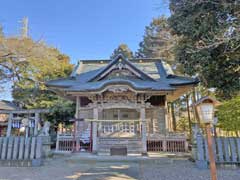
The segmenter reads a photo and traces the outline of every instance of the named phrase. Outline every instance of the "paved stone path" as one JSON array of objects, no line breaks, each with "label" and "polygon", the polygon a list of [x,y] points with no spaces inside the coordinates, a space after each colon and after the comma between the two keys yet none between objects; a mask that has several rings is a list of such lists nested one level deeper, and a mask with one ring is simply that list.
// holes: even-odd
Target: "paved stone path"
[{"label": "paved stone path", "polygon": [[[78,159],[74,157],[57,157],[45,161],[45,165],[41,167],[23,167],[19,168],[13,167],[0,167],[0,180],[206,180],[210,179],[209,170],[201,170],[197,169],[193,163],[186,160],[160,161],[139,160],[135,161],[130,161],[126,160],[122,161],[112,161],[110,162],[106,160],[82,159]],[[218,169],[218,180],[240,180],[240,167],[234,169],[232,168],[222,168]]]}]

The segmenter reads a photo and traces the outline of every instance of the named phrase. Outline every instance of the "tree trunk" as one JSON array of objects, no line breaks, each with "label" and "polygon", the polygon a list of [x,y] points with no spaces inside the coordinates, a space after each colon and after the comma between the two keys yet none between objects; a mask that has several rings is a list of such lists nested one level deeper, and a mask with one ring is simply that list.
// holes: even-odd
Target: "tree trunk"
[{"label": "tree trunk", "polygon": [[238,131],[235,131],[236,137],[239,137],[239,135]]},{"label": "tree trunk", "polygon": [[[200,128],[200,120],[197,110],[196,106],[194,104],[193,108],[195,117],[197,121],[197,123],[199,126]],[[196,94],[195,87],[193,87],[192,98],[193,104],[197,103],[196,102]]]},{"label": "tree trunk", "polygon": [[175,103],[171,102],[171,110],[172,120],[173,126],[173,130],[176,131],[176,119],[174,109],[174,104]]},{"label": "tree trunk", "polygon": [[190,114],[189,101],[189,95],[186,95],[186,100],[187,110],[188,118],[189,128],[189,132],[191,138],[192,136],[192,130],[191,123],[192,125]]}]

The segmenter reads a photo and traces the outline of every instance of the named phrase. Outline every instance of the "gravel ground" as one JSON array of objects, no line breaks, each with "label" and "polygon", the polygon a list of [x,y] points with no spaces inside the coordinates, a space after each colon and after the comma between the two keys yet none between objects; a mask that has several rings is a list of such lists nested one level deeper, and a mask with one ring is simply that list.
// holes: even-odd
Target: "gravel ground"
[{"label": "gravel ground", "polygon": [[[17,168],[13,167],[0,167],[0,180],[206,180],[210,179],[209,170],[200,170],[195,167],[194,163],[186,160],[162,161],[149,161],[144,160],[138,161],[109,161],[79,159],[66,157],[54,157],[56,158],[46,160],[44,166],[40,167],[21,167]],[[236,168],[218,168],[218,180],[240,180],[240,167]]]},{"label": "gravel ground", "polygon": [[[195,167],[195,164],[189,161],[185,160],[183,161],[174,161],[173,163],[169,164],[160,164],[156,165],[150,164],[141,164],[141,170],[144,172],[141,179],[148,180],[206,180],[210,179],[210,174],[209,170],[201,170]],[[218,167],[217,174],[218,180],[240,180],[240,168],[236,168],[230,167],[226,168],[222,168]]]}]

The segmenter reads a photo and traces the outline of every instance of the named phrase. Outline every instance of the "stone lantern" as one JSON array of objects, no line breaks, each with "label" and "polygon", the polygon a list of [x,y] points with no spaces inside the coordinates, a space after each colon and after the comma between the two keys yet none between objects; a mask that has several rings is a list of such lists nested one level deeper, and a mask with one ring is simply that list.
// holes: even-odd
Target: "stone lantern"
[{"label": "stone lantern", "polygon": [[214,122],[214,107],[220,104],[218,101],[210,97],[206,96],[197,101],[194,105],[195,106],[196,106],[199,116],[200,120],[206,127],[207,140],[208,146],[208,151],[210,163],[211,179],[213,180],[217,180],[216,165],[214,157],[213,149],[212,144],[211,130],[211,126]]}]

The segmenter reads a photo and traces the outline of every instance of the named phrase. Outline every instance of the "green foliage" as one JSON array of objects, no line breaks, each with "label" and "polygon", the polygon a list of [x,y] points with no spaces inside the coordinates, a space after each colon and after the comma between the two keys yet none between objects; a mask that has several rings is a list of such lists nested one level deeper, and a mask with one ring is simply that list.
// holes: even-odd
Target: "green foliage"
[{"label": "green foliage", "polygon": [[145,31],[144,37],[142,42],[140,42],[138,51],[136,53],[136,57],[158,58],[162,58],[166,61],[171,64],[175,64],[174,55],[174,46],[177,42],[177,38],[178,39],[176,35],[175,36],[171,34],[171,30],[168,24],[167,19],[166,17],[162,16],[163,17],[155,18],[153,19],[149,26],[146,26]]},{"label": "green foliage", "polygon": [[47,120],[52,122],[56,124],[60,123],[61,122],[68,123],[70,119],[74,117],[75,111],[75,103],[74,103],[71,101],[67,101],[59,97],[52,101],[51,110],[51,112],[50,113],[45,115],[45,116]]},{"label": "green foliage", "polygon": [[129,59],[133,57],[133,53],[132,52],[126,44],[120,44],[113,52],[113,53],[110,58],[112,59],[120,53],[125,56],[125,57]]},{"label": "green foliage", "polygon": [[189,132],[189,123],[187,118],[185,117],[181,117],[177,122],[177,131],[184,132]]},{"label": "green foliage", "polygon": [[176,0],[170,0],[170,7],[172,14],[169,20],[169,26],[173,29],[173,33],[181,37],[176,48],[176,60],[183,65],[186,73],[190,75],[198,75],[205,87],[209,88],[213,87],[216,88],[217,95],[223,98],[227,99],[232,97],[239,93],[240,87],[239,77],[240,75],[240,45],[240,2],[238,1],[212,0],[214,1]]},{"label": "green foliage", "polygon": [[45,85],[45,82],[49,80],[59,78],[66,77],[70,74],[72,70],[72,66],[69,62],[69,57],[61,53],[55,48],[48,46],[43,42],[39,42],[35,41],[28,37],[27,38],[19,37],[8,37],[0,36],[0,82],[11,82],[13,85],[12,90],[13,88],[12,95],[15,101],[24,108],[49,108],[51,111],[51,117],[55,117],[51,121],[59,120],[69,115],[69,118],[73,116],[74,106],[72,102],[65,100],[61,98],[51,91],[48,90]]},{"label": "green foliage", "polygon": [[219,127],[223,129],[223,130],[232,131],[239,131],[240,129],[240,96],[238,96],[230,100],[226,101],[221,105],[218,108],[217,114]]},{"label": "green foliage", "polygon": [[[13,81],[13,98],[23,106],[29,108],[35,108],[42,107],[46,99],[53,100],[54,93],[48,91],[44,83],[45,81],[62,77],[66,77],[70,73],[72,69],[72,65],[69,64],[69,58],[66,56],[61,54],[57,49],[49,47],[42,43],[38,44],[30,39],[11,39],[16,46],[11,46],[11,49],[18,51],[22,58],[12,58],[12,56],[15,56],[15,53],[4,60],[10,64],[10,71]],[[50,107],[46,102],[44,107]],[[28,50],[26,49],[31,48],[29,52],[24,50]],[[41,99],[43,101],[40,104]],[[21,45],[22,51],[20,48]]]}]

